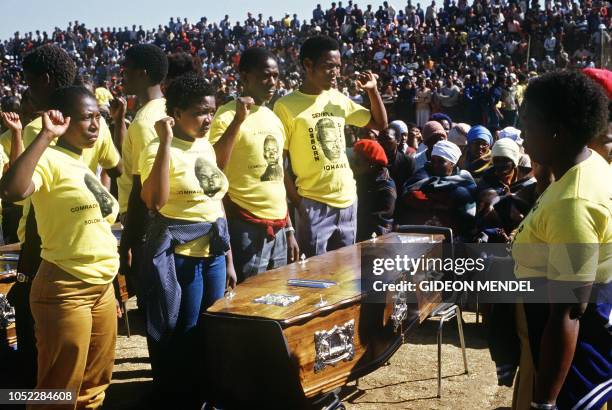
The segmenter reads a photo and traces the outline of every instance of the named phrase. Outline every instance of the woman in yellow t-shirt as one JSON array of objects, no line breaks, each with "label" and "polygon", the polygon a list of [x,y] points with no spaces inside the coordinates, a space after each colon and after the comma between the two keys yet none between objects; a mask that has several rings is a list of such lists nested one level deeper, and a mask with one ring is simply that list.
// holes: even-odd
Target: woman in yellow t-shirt
[{"label": "woman in yellow t-shirt", "polygon": [[[41,263],[31,288],[30,303],[34,319],[38,353],[37,389],[68,389],[76,393],[76,407],[100,407],[104,398],[104,392],[111,380],[116,336],[116,316],[114,294],[112,283],[119,266],[116,240],[110,229],[118,213],[118,204],[80,157],[84,149],[94,146],[100,131],[100,112],[94,96],[83,87],[67,87],[56,90],[51,99],[53,109],[42,114],[42,131],[11,167],[0,183],[0,192],[4,200],[17,201],[30,197],[38,219],[38,231],[41,238]],[[57,137],[56,146],[50,146]]]},{"label": "woman in yellow t-shirt", "polygon": [[602,298],[612,281],[612,173],[606,161],[587,147],[588,143],[600,134],[607,124],[608,104],[606,96],[598,85],[579,72],[556,72],[543,75],[531,81],[525,93],[521,116],[526,151],[535,162],[551,169],[555,179],[542,194],[519,227],[512,246],[516,277],[523,279],[532,279],[536,283],[546,283],[546,303],[521,303],[516,306],[517,332],[521,341],[521,355],[513,409],[569,409],[600,409],[612,396],[612,335],[608,329],[612,306],[611,300]]},{"label": "woman in yellow t-shirt", "polygon": [[140,157],[141,176],[143,181],[142,198],[148,208],[157,214],[148,232],[144,261],[143,280],[148,286],[144,291],[147,315],[147,329],[153,374],[161,400],[169,400],[168,407],[201,408],[199,382],[202,378],[200,364],[201,347],[198,343],[198,324],[201,313],[223,295],[227,285],[235,287],[236,278],[229,250],[229,237],[222,199],[228,188],[227,177],[217,168],[214,150],[205,136],[209,130],[216,107],[214,90],[202,76],[188,74],[172,80],[166,91],[166,109],[169,117],[160,120],[154,125],[159,138],[153,140]]}]

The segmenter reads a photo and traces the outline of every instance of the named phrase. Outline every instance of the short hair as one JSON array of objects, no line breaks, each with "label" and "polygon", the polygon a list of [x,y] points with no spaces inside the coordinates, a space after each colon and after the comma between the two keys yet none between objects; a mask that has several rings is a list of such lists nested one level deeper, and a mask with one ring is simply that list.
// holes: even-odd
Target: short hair
[{"label": "short hair", "polygon": [[95,101],[95,96],[86,88],[82,86],[70,86],[66,87],[62,87],[55,90],[50,97],[50,108],[58,110],[65,116],[69,116],[76,112],[78,106],[83,98],[89,97]]},{"label": "short hair", "polygon": [[16,96],[6,96],[1,99],[0,104],[0,111],[5,112],[19,112],[20,108],[21,102],[20,98]]},{"label": "short hair", "polygon": [[199,59],[186,52],[176,52],[168,56],[168,67],[167,74],[165,78],[168,81],[180,76],[191,72],[192,73],[201,74],[202,70]]},{"label": "short hair", "polygon": [[57,87],[66,87],[73,84],[77,71],[75,63],[66,51],[55,45],[46,44],[36,48],[24,57],[22,65],[24,71],[39,75],[48,74],[55,82]]},{"label": "short hair", "polygon": [[177,77],[171,82],[166,90],[166,111],[169,116],[173,116],[176,109],[184,110],[192,105],[202,101],[203,98],[209,96],[215,97],[215,90],[202,75],[198,75],[194,73],[190,73]]},{"label": "short hair", "polygon": [[323,54],[330,51],[339,51],[339,43],[334,39],[326,35],[322,35],[309,38],[301,45],[299,58],[302,66],[306,58],[307,58],[316,63]]},{"label": "short hair", "polygon": [[243,72],[248,73],[258,68],[263,68],[268,60],[271,59],[277,62],[276,56],[269,50],[265,48],[259,47],[252,47],[243,52],[240,58],[238,69],[239,72]]},{"label": "short hair", "polygon": [[165,78],[168,72],[168,58],[161,48],[152,44],[137,44],[128,49],[125,54],[125,62],[135,68],[146,70],[149,78],[153,84],[160,84]]},{"label": "short hair", "polygon": [[601,87],[583,73],[575,71],[556,71],[542,75],[531,80],[525,92],[524,101],[536,106],[543,115],[543,120],[555,126],[565,126],[574,137],[577,145],[586,145],[589,141],[598,136],[607,125],[608,119],[608,99]]}]

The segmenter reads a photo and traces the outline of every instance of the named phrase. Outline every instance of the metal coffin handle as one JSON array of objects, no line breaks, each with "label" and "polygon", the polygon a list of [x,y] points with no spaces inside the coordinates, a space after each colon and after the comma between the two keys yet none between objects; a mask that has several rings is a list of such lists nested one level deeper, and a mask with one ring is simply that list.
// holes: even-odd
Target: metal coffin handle
[{"label": "metal coffin handle", "polygon": [[335,326],[329,330],[324,330],[315,332],[315,360],[314,369],[315,373],[322,371],[325,367],[334,365],[342,361],[349,361],[353,359],[355,354],[354,339],[354,320],[351,320],[340,326]]}]

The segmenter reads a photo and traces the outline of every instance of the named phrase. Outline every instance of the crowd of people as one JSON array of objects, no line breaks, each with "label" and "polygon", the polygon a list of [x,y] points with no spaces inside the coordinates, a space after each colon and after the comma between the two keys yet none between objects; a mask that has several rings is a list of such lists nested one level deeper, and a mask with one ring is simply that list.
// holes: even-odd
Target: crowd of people
[{"label": "crowd of people", "polygon": [[[518,244],[567,242],[612,244],[612,208],[610,190],[612,135],[609,106],[612,95],[612,72],[593,68],[598,41],[607,41],[608,5],[555,3],[467,4],[463,2],[396,10],[386,2],[376,11],[339,3],[326,11],[317,5],[310,24],[287,15],[279,23],[249,16],[245,25],[232,25],[227,17],[219,25],[177,18],[157,30],[89,30],[76,21],[68,30],[17,37],[3,45],[2,158],[4,176],[0,182],[6,240],[21,242],[20,282],[13,287],[23,384],[40,388],[71,388],[77,392],[76,408],[99,407],[112,376],[116,327],[113,281],[117,272],[124,274],[144,316],[157,405],[199,409],[207,399],[205,386],[199,385],[199,314],[246,278],[297,261],[301,254],[311,257],[393,231],[398,224],[450,226],[457,241]],[[612,397],[610,341],[606,326],[612,304],[593,307],[555,306],[533,334],[533,315],[517,303],[516,320],[522,349],[515,401],[518,409],[570,408],[589,402],[596,408]],[[552,278],[548,263],[518,253],[516,275]],[[601,253],[595,271],[577,278],[583,284],[611,282],[606,267],[612,255]],[[111,228],[117,220],[123,226],[119,246]],[[591,317],[590,326],[576,327],[579,316]],[[539,349],[554,339],[559,349]]]},{"label": "crowd of people", "polygon": [[475,1],[471,5],[465,0],[413,4],[411,0],[407,4],[393,5],[389,1],[377,6],[338,2],[327,9],[317,5],[310,17],[285,14],[281,19],[248,13],[246,20],[233,22],[227,16],[220,22],[209,21],[205,16],[195,23],[181,17],[171,18],[167,24],[150,29],[134,25],[130,27],[88,27],[80,21],[70,22],[66,29],[56,28],[53,32],[39,31],[14,34],[13,38],[0,42],[0,96],[20,96],[25,87],[21,62],[24,54],[42,44],[53,43],[65,49],[76,62],[79,75],[88,77],[97,85],[104,85],[115,94],[121,94],[120,74],[121,62],[130,46],[139,43],[153,43],[169,53],[185,51],[194,58],[176,58],[179,67],[193,64],[203,71],[212,82],[220,102],[238,95],[238,64],[240,53],[251,46],[269,47],[279,58],[280,81],[277,86],[277,98],[296,89],[300,79],[299,47],[307,37],[317,34],[328,34],[341,42],[341,54],[345,63],[338,79],[338,89],[358,102],[368,99],[354,85],[355,76],[368,69],[380,76],[379,82],[385,104],[396,112],[399,119],[423,126],[430,112],[443,111],[459,122],[478,123],[492,127],[513,125],[527,78],[557,68],[610,67],[610,3],[601,0],[576,2],[546,0],[542,6],[538,1]]}]

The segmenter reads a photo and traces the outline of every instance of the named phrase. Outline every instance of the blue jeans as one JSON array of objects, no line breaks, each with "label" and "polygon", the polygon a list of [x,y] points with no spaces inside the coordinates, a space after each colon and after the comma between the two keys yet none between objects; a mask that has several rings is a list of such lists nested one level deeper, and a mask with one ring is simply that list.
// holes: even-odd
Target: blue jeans
[{"label": "blue jeans", "polygon": [[242,282],[249,277],[265,271],[269,269],[273,269],[287,264],[287,248],[286,229],[279,229],[274,239],[267,238],[266,229],[262,226],[247,222],[238,218],[228,220],[228,225],[231,243],[234,266],[238,277],[238,282]]},{"label": "blue jeans", "polygon": [[225,255],[203,258],[183,256],[175,254],[174,257],[177,279],[181,288],[181,300],[179,314],[176,326],[170,340],[166,342],[156,342],[148,338],[149,348],[157,391],[160,400],[168,399],[173,408],[198,408],[204,399],[200,383],[202,370],[201,349],[199,345],[199,320],[202,312],[224,295],[226,280],[226,270]]}]

